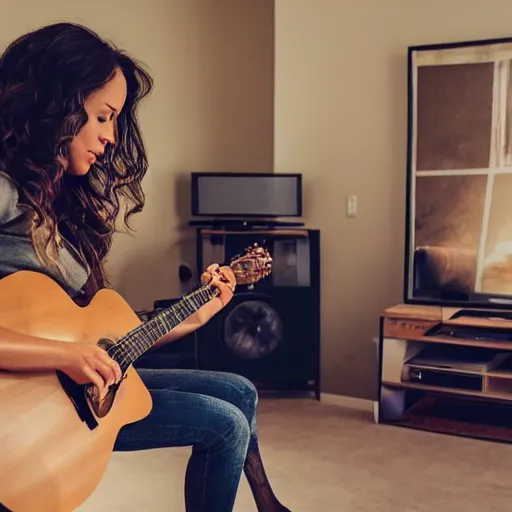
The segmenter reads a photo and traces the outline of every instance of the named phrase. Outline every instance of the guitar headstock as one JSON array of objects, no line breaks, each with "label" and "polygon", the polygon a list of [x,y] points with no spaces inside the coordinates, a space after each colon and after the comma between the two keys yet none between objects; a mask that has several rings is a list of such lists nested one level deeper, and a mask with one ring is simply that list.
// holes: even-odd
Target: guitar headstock
[{"label": "guitar headstock", "polygon": [[247,248],[244,253],[233,258],[229,265],[235,276],[237,284],[248,285],[253,284],[269,275],[272,270],[272,258],[267,250],[255,244]]}]

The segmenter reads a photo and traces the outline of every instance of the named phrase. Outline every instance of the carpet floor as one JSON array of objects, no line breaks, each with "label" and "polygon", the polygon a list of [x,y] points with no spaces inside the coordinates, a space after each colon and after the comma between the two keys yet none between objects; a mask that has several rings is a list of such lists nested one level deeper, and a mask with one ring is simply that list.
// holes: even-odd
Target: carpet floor
[{"label": "carpet floor", "polygon": [[[391,426],[375,425],[372,413],[323,404],[312,399],[262,398],[259,405],[259,426],[262,452],[270,479],[279,498],[292,512],[479,512],[483,510],[495,512],[510,512],[512,505],[512,445],[432,433]],[[78,512],[184,512],[183,497],[184,474],[190,448],[173,448],[129,453],[114,453],[104,478],[89,500],[79,508]],[[248,485],[243,476],[234,512],[257,512]]]}]

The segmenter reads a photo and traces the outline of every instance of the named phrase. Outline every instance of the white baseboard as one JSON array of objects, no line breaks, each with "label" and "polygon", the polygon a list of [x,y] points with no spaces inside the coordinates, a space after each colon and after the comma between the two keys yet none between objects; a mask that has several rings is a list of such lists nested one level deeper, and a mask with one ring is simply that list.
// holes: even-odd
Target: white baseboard
[{"label": "white baseboard", "polygon": [[326,404],[339,406],[354,409],[367,411],[372,412],[374,411],[374,401],[367,399],[358,398],[340,395],[324,393],[321,393],[320,397],[320,401]]}]

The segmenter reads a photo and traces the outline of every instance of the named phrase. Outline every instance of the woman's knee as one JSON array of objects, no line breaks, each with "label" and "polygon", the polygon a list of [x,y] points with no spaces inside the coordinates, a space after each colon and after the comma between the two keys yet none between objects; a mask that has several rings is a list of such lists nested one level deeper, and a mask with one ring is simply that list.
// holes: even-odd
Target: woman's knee
[{"label": "woman's knee", "polygon": [[232,373],[226,373],[225,376],[229,383],[231,388],[236,390],[237,397],[230,401],[244,412],[250,422],[258,405],[258,391],[252,382],[244,376]]},{"label": "woman's knee", "polygon": [[232,404],[216,398],[208,398],[209,403],[207,410],[208,417],[207,421],[208,427],[207,432],[204,437],[205,444],[208,448],[222,450],[232,450],[244,457],[248,446],[251,433],[250,425],[246,417],[241,410]]}]

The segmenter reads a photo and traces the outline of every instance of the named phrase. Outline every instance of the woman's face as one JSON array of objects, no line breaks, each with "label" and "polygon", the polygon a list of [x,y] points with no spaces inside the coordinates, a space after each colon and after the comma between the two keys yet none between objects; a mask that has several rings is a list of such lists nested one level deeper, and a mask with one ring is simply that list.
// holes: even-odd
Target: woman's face
[{"label": "woman's face", "polygon": [[68,160],[65,164],[66,171],[73,175],[80,176],[88,173],[92,164],[104,154],[107,144],[115,144],[115,128],[118,116],[126,100],[127,88],[126,80],[122,72],[118,69],[113,77],[103,88],[96,91],[87,98],[84,106],[88,116],[87,122],[70,144],[70,155]]}]

